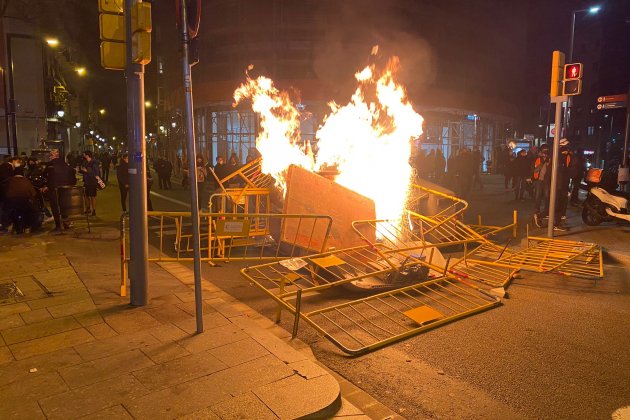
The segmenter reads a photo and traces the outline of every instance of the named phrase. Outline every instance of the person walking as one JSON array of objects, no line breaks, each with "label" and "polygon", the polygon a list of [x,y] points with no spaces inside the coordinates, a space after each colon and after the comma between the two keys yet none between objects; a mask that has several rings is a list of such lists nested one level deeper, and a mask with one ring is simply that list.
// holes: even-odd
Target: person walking
[{"label": "person walking", "polygon": [[127,213],[127,197],[129,189],[129,175],[128,171],[129,167],[128,162],[128,154],[124,153],[121,157],[120,162],[117,168],[116,172],[120,196],[122,211]]},{"label": "person walking", "polygon": [[92,151],[87,150],[83,152],[83,157],[84,161],[79,170],[83,176],[83,182],[85,190],[85,195],[87,198],[87,203],[86,214],[91,214],[92,216],[96,216],[96,200],[98,184],[97,181],[97,177],[100,177],[100,170],[98,161],[94,159]]}]

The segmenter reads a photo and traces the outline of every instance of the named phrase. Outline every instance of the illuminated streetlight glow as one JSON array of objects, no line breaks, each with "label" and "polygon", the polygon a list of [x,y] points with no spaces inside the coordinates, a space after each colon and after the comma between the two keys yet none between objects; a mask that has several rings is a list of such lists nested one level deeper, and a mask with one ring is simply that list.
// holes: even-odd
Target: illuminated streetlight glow
[{"label": "illuminated streetlight glow", "polygon": [[84,76],[86,73],[86,68],[84,67],[79,67],[75,68],[76,73],[80,76]]},{"label": "illuminated streetlight glow", "polygon": [[599,6],[593,6],[589,8],[588,11],[590,14],[594,14],[598,13],[601,9],[601,7]]},{"label": "illuminated streetlight glow", "polygon": [[174,120],[171,124],[172,128],[176,128],[177,126],[177,124]]},{"label": "illuminated streetlight glow", "polygon": [[61,118],[65,115],[65,111],[63,110],[59,110],[57,111],[57,115],[60,119]]},{"label": "illuminated streetlight glow", "polygon": [[55,38],[49,37],[51,38],[46,38],[45,41],[49,46],[54,48],[58,46],[59,44],[59,40],[56,38]]},{"label": "illuminated streetlight glow", "polygon": [[81,122],[76,122],[75,125],[76,128],[80,128],[81,126]]},{"label": "illuminated streetlight glow", "polygon": [[116,136],[114,136],[113,135],[112,140],[116,140]]},{"label": "illuminated streetlight glow", "polygon": [[94,130],[90,130],[89,133],[91,135],[95,134],[94,133]]},{"label": "illuminated streetlight glow", "polygon": [[152,102],[148,100],[146,101],[145,102],[145,107],[150,108],[152,107]]},{"label": "illuminated streetlight glow", "polygon": [[99,110],[99,113],[102,115],[104,115],[106,112],[107,111],[103,108]]}]

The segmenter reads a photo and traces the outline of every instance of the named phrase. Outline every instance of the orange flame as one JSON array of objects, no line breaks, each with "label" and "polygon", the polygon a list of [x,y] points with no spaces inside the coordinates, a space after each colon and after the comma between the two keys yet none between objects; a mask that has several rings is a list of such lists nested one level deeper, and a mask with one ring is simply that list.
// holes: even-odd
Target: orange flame
[{"label": "orange flame", "polygon": [[[253,80],[249,78],[234,92],[235,106],[246,98],[251,100],[253,109],[260,115],[261,130],[256,141],[257,147],[263,157],[262,171],[273,176],[282,189],[286,186],[284,176],[289,165],[294,164],[312,171],[331,166],[336,167],[339,173],[335,181],[344,186],[370,198],[375,202],[378,219],[400,219],[404,210],[412,178],[412,170],[408,163],[411,152],[411,142],[422,134],[423,118],[413,110],[402,86],[396,83],[394,76],[399,62],[396,56],[389,60],[385,69],[379,73],[376,64],[371,64],[355,74],[358,86],[347,105],[340,106],[333,102],[329,103],[330,111],[316,133],[318,150],[316,158],[311,152],[309,144],[302,145],[299,129],[300,113],[290,100],[288,94],[277,90],[270,79],[262,77]],[[379,50],[374,47],[373,55]]]}]

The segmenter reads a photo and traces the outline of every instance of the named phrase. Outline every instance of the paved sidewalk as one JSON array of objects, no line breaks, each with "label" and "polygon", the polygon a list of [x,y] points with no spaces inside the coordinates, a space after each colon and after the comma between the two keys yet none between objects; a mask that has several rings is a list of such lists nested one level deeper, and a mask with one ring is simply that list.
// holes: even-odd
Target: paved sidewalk
[{"label": "paved sidewalk", "polygon": [[[46,233],[32,236],[3,236],[0,248],[0,282],[8,293],[0,297],[0,418],[29,418],[217,418],[368,418],[362,412],[341,398],[339,382],[308,357],[308,352],[300,351],[298,341],[293,346],[270,331],[276,326],[246,306],[232,301],[221,291],[204,281],[204,333],[195,335],[194,298],[191,271],[177,263],[150,264],[151,305],[140,308],[129,307],[127,298],[118,297],[119,267],[117,242],[102,235],[97,239],[80,239],[71,235],[55,236]],[[14,281],[19,290],[10,290]]]}]

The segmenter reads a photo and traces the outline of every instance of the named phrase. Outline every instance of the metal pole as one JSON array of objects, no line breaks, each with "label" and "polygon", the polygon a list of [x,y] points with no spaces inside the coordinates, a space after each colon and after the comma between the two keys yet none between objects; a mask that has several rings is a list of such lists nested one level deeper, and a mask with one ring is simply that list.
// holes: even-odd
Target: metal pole
[{"label": "metal pole", "polygon": [[133,5],[142,2],[139,0],[125,0],[126,48],[127,114],[129,156],[129,211],[130,253],[129,269],[130,285],[130,303],[134,306],[145,306],[148,301],[148,287],[147,283],[148,259],[147,197],[146,178],[144,100],[144,65],[132,63],[132,13]]},{"label": "metal pole", "polygon": [[11,133],[13,145],[13,155],[18,155],[17,123],[16,122],[16,114],[15,95],[13,75],[13,68],[12,45],[13,34],[9,34],[7,37],[7,56],[8,60],[9,92],[9,110],[11,126]]},{"label": "metal pole", "polygon": [[200,247],[199,228],[200,222],[199,215],[196,167],[196,156],[194,132],[192,86],[191,73],[191,67],[189,63],[189,38],[186,8],[186,0],[180,0],[181,14],[181,19],[180,23],[182,34],[183,53],[182,58],[183,79],[184,85],[187,147],[188,151],[188,170],[190,183],[191,201],[192,233],[194,278],[195,292],[196,321],[197,333],[203,333],[203,319],[200,258],[201,260]]},{"label": "metal pole", "polygon": [[[569,136],[568,129],[569,131],[569,124],[571,116],[571,109],[573,101],[573,98],[570,96],[567,101],[566,105],[564,118],[565,120],[565,131],[566,132],[562,133],[557,126],[556,131],[558,135],[563,135],[567,137]],[[577,11],[572,11],[572,19],[570,39],[570,43],[568,63],[573,63],[574,34],[575,28],[575,20]],[[563,76],[564,79],[564,73]]]},{"label": "metal pole", "polygon": [[4,115],[6,135],[7,150],[7,154],[10,154],[11,146],[10,134],[9,125],[9,115],[8,111],[9,111],[7,95],[6,86],[6,71],[4,68],[0,68],[2,76],[2,82],[4,97],[4,107],[5,111]]},{"label": "metal pole", "polygon": [[548,237],[553,239],[553,233],[555,221],[556,198],[557,194],[558,165],[559,159],[559,145],[561,137],[560,135],[561,131],[560,129],[562,110],[562,104],[564,97],[561,96],[552,98],[552,101],[555,101],[556,105],[555,126],[555,133],[552,156],[552,165],[551,184],[549,202],[548,229]]}]

